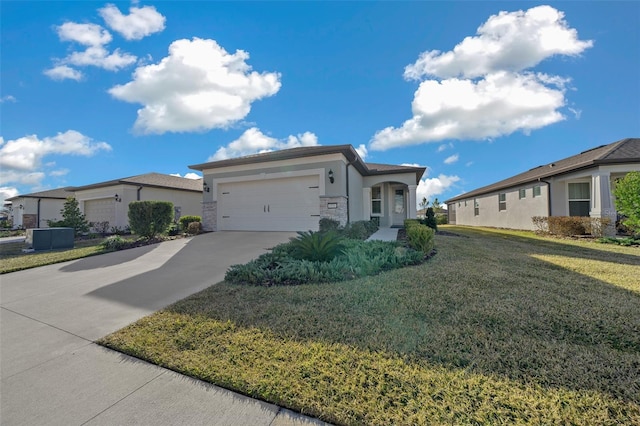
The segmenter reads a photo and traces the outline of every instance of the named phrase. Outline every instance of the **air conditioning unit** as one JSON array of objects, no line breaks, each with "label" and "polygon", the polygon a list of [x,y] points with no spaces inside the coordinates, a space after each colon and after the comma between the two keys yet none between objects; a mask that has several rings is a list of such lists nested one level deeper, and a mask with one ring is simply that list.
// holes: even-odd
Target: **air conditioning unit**
[{"label": "air conditioning unit", "polygon": [[27,229],[26,234],[26,242],[28,246],[37,251],[38,250],[69,249],[74,247],[74,228],[66,228],[58,227],[56,228],[39,228]]}]

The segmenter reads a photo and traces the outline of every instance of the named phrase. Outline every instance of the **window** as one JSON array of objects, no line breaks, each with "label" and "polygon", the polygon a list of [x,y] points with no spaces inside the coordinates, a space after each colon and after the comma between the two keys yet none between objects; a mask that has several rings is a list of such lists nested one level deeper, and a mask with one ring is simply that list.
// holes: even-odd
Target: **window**
[{"label": "window", "polygon": [[589,216],[590,206],[590,185],[587,181],[583,183],[568,183],[569,198],[569,216]]},{"label": "window", "polygon": [[523,199],[526,198],[526,189],[520,189],[519,192],[519,199]]},{"label": "window", "polygon": [[534,198],[540,196],[541,194],[541,187],[538,185],[533,187],[533,196]]},{"label": "window", "polygon": [[499,211],[507,210],[506,209],[506,193],[500,193],[499,196]]},{"label": "window", "polygon": [[464,204],[466,208],[467,205],[467,200],[464,200]]},{"label": "window", "polygon": [[382,214],[382,192],[380,186],[374,186],[371,190],[371,211],[372,215],[378,215],[378,216]]},{"label": "window", "polygon": [[474,215],[477,216],[479,215],[479,204],[477,200],[478,199],[474,199]]}]

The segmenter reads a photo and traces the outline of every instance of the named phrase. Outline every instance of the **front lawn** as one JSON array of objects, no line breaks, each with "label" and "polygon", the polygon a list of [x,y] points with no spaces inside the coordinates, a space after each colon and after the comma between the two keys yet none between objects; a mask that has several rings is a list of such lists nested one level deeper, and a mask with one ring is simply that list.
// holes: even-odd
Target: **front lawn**
[{"label": "front lawn", "polygon": [[261,287],[220,283],[133,324],[101,340],[104,345],[230,389],[339,424],[472,424],[527,423],[550,424],[640,424],[640,249],[582,241],[549,239],[525,232],[455,227],[442,227],[463,236],[437,235],[438,255],[422,265],[386,272],[375,276],[331,284],[308,284],[292,287]]}]

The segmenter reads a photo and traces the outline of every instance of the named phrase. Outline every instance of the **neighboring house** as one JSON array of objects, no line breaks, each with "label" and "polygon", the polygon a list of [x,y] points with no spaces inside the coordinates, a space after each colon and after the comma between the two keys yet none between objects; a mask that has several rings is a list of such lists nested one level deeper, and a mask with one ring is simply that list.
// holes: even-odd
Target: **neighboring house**
[{"label": "neighboring house", "polygon": [[10,217],[15,228],[43,228],[48,227],[48,220],[56,221],[62,219],[61,211],[67,197],[73,197],[74,193],[67,188],[62,188],[58,189],[50,190],[15,196],[5,200],[11,203],[10,209],[11,213]]},{"label": "neighboring house", "polygon": [[583,152],[577,155],[534,168],[518,175],[447,200],[449,219],[450,224],[497,227],[534,230],[532,216],[573,216],[608,217],[614,223],[617,215],[613,193],[616,180],[625,176],[630,171],[640,171],[640,138],[628,138],[607,145],[603,145]]},{"label": "neighboring house", "polygon": [[231,230],[297,231],[318,229],[320,218],[330,218],[338,221],[343,225],[349,222],[374,219],[383,227],[402,226],[405,218],[416,218],[416,188],[426,168],[365,163],[351,145],[337,145],[294,148],[189,166],[195,170],[202,171],[204,177],[203,208],[203,228],[210,231]]},{"label": "neighboring house", "polygon": [[108,222],[110,227],[125,228],[128,224],[128,205],[134,201],[168,201],[173,203],[175,211],[175,219],[187,215],[200,215],[202,198],[203,184],[202,179],[191,179],[156,173],[155,172],[83,186],[66,188],[74,192],[79,204],[81,211],[85,214],[87,221],[95,223]]}]

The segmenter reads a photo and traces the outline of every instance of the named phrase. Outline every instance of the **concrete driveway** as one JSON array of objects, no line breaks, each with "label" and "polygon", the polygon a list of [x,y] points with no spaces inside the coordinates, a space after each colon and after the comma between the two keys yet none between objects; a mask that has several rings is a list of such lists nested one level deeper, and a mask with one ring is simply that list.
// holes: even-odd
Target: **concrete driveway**
[{"label": "concrete driveway", "polygon": [[263,402],[248,398],[95,345],[93,341],[165,306],[222,280],[229,265],[247,261],[296,234],[277,232],[219,232],[7,274],[0,276],[0,424],[7,425],[153,424],[158,425],[250,425],[321,424],[316,421]]}]

